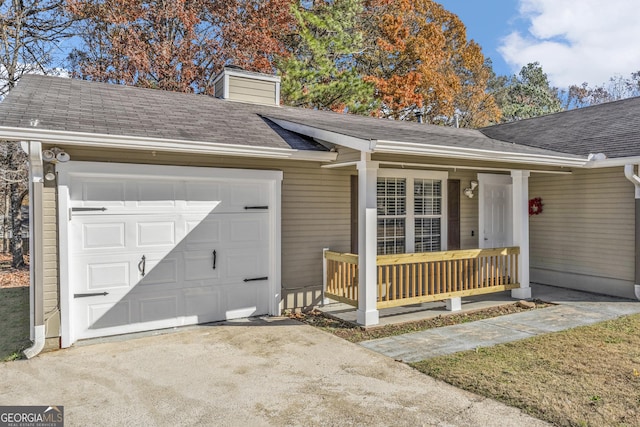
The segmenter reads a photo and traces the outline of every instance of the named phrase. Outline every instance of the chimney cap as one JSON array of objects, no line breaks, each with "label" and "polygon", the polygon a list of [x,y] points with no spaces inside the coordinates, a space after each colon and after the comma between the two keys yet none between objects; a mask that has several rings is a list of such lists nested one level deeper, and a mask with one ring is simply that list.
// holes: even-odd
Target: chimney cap
[{"label": "chimney cap", "polygon": [[226,65],[222,68],[229,69],[233,69],[237,70],[246,71],[244,68],[238,65],[232,64],[228,64],[230,65]]},{"label": "chimney cap", "polygon": [[270,81],[280,83],[281,79],[280,77],[275,75],[245,70],[245,69],[239,66],[235,65],[226,65],[220,73],[215,77],[213,82],[214,84],[225,75],[236,75],[234,76],[253,78],[253,79]]},{"label": "chimney cap", "polygon": [[278,106],[280,105],[280,84],[281,80],[279,76],[249,71],[245,70],[241,67],[232,65],[227,65],[223,69],[213,80],[214,97],[234,101],[256,104]]}]

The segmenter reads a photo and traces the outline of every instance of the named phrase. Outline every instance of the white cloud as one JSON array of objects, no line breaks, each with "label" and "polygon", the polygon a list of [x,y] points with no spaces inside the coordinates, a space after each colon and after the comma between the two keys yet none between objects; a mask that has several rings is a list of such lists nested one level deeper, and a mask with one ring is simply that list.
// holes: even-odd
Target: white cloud
[{"label": "white cloud", "polygon": [[630,72],[640,71],[640,8],[637,0],[520,0],[520,18],[529,23],[526,32],[515,31],[503,39],[498,50],[508,64],[516,71],[528,63],[538,61],[549,77],[553,85],[564,88],[572,84],[580,84],[585,81],[592,85],[599,85],[607,82],[610,77],[617,75],[629,77]]}]

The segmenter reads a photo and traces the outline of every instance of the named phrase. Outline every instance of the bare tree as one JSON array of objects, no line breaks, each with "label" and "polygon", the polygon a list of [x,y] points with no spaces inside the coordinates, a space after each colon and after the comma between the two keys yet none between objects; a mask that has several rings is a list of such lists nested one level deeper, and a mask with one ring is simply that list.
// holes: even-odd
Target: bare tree
[{"label": "bare tree", "polygon": [[2,185],[0,192],[4,193],[3,201],[4,207],[3,213],[5,217],[3,223],[3,233],[5,237],[9,236],[9,246],[5,244],[3,249],[7,250],[11,253],[12,259],[12,267],[21,267],[24,263],[22,245],[22,225],[23,221],[22,212],[22,206],[28,190],[28,167],[26,155],[20,148],[16,142],[5,142],[0,147],[0,181]]},{"label": "bare tree", "polygon": [[[22,75],[29,73],[49,74],[54,69],[55,55],[59,42],[69,35],[70,22],[64,8],[64,0],[0,0],[0,101],[4,98],[16,85]],[[12,230],[10,249],[13,258],[12,267],[19,267],[24,264],[22,253],[21,218],[20,212],[23,200],[26,194],[28,173],[27,159],[17,143],[2,142],[0,153],[0,194],[7,191],[9,195],[0,196],[4,201],[9,200],[10,207],[4,211],[9,213],[9,229]]]}]

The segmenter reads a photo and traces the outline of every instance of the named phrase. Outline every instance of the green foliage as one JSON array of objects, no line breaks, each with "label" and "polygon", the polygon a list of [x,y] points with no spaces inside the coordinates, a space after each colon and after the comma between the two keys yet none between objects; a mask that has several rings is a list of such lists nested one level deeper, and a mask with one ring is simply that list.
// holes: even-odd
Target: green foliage
[{"label": "green foliage", "polygon": [[373,85],[362,80],[354,67],[354,57],[362,47],[362,33],[358,28],[358,23],[362,10],[361,0],[337,0],[332,2],[315,2],[309,10],[302,7],[291,7],[297,24],[297,34],[292,41],[291,56],[277,60],[277,67],[282,76],[281,89],[281,98],[285,104],[300,107],[355,113],[368,113],[373,107]]},{"label": "green foliage", "polygon": [[563,110],[562,103],[556,88],[551,87],[547,76],[538,62],[533,62],[523,67],[517,76],[508,77],[504,76],[494,77],[490,86],[496,100],[502,111],[502,122],[509,122],[558,112]]}]

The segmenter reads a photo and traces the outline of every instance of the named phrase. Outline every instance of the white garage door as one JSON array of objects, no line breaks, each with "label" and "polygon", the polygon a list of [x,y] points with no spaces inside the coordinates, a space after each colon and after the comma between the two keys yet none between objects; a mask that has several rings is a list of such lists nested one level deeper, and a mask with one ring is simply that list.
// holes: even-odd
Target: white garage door
[{"label": "white garage door", "polygon": [[[72,340],[269,314],[274,292],[273,251],[275,202],[273,180],[242,178],[242,171],[234,171],[234,177],[209,177],[200,175],[228,175],[230,171],[193,168],[163,168],[171,174],[153,175],[159,167],[119,165],[119,169],[130,169],[130,174],[114,173],[70,172],[67,177],[69,211],[68,234],[68,266],[70,313]],[[245,171],[249,176],[257,172]]]}]

